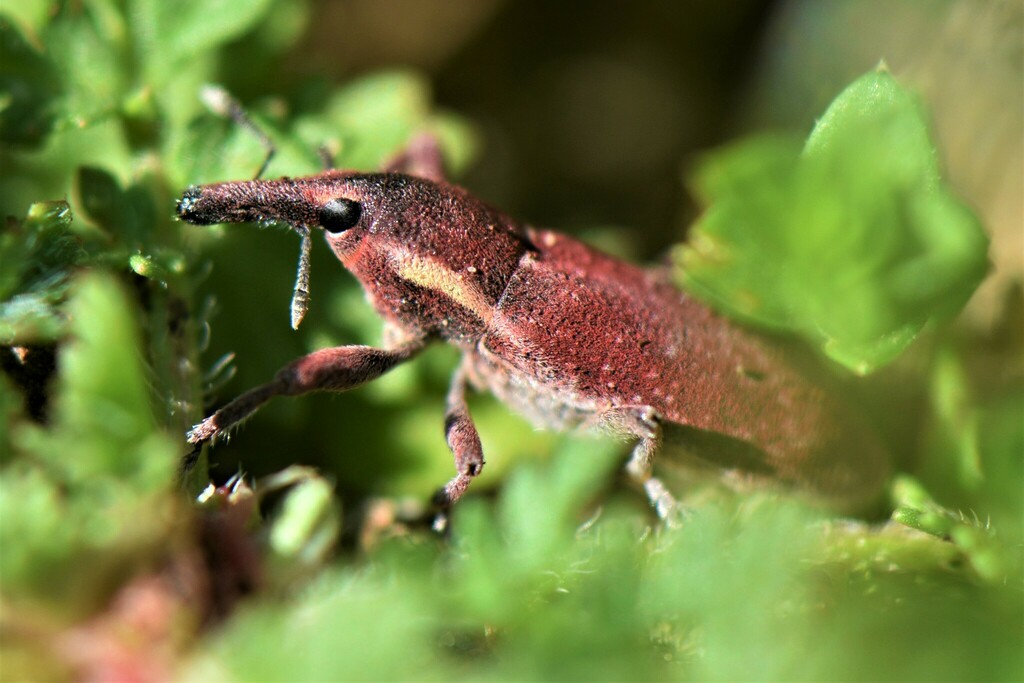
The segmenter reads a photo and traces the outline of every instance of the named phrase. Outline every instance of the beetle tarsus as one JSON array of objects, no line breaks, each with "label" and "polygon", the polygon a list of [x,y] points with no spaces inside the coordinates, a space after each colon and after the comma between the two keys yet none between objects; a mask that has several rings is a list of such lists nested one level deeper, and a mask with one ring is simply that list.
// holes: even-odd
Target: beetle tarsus
[{"label": "beetle tarsus", "polygon": [[272,397],[281,393],[279,383],[275,381],[257,387],[241,395],[205,419],[193,428],[187,435],[188,443],[199,444],[209,441],[213,441],[224,436],[235,426],[250,416]]},{"label": "beetle tarsus", "polygon": [[642,485],[659,518],[670,528],[680,527],[685,516],[685,509],[679,504],[661,481],[655,477],[650,477]]},{"label": "beetle tarsus", "polygon": [[187,442],[192,445],[197,447],[209,440],[217,433],[217,429],[213,424],[213,420],[214,416],[210,416],[192,428],[187,434]]}]

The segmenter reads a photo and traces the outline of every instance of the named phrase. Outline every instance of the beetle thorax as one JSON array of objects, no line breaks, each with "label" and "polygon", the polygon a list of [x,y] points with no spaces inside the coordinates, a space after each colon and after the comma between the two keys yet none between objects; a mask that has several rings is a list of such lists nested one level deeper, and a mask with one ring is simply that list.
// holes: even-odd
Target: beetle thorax
[{"label": "beetle thorax", "polygon": [[382,317],[411,335],[439,336],[460,345],[472,345],[486,330],[496,305],[530,245],[518,225],[458,188],[406,176],[393,177],[387,200],[380,207],[367,234],[358,246],[342,258],[345,265],[361,282],[371,302]]}]

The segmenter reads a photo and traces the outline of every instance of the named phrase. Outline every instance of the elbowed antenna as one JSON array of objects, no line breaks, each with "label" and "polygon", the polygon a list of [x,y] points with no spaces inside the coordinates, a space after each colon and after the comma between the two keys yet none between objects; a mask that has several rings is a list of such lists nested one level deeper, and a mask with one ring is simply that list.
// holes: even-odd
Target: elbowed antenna
[{"label": "elbowed antenna", "polygon": [[300,257],[291,305],[291,325],[293,330],[297,330],[305,316],[308,309],[310,294],[309,289],[311,254],[311,238],[309,226],[293,226],[301,235]]}]

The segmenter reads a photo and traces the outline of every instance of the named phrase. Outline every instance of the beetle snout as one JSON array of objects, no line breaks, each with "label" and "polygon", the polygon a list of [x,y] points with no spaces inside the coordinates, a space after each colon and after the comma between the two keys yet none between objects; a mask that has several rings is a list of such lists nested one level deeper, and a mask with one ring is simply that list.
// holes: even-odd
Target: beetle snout
[{"label": "beetle snout", "polygon": [[220,183],[198,186],[189,186],[177,202],[176,213],[178,218],[187,222],[198,225],[210,225],[220,223],[236,223],[274,219],[278,219],[276,205],[268,200],[265,192],[261,192],[267,184],[259,181],[242,183]]},{"label": "beetle snout", "polygon": [[176,208],[176,213],[179,219],[195,224],[204,225],[212,224],[218,222],[209,210],[204,211],[203,192],[203,188],[199,186],[191,186],[186,189],[181,198],[177,201]]}]

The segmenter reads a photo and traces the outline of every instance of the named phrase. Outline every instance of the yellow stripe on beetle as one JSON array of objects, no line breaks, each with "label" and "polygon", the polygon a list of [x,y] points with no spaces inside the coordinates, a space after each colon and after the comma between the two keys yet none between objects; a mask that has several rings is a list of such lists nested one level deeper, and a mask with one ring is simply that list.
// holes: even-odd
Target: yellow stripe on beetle
[{"label": "yellow stripe on beetle", "polygon": [[410,254],[404,254],[397,258],[397,274],[406,281],[443,294],[473,313],[485,323],[493,318],[493,306],[486,298],[481,290],[465,276],[450,269],[434,260]]}]

